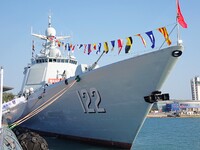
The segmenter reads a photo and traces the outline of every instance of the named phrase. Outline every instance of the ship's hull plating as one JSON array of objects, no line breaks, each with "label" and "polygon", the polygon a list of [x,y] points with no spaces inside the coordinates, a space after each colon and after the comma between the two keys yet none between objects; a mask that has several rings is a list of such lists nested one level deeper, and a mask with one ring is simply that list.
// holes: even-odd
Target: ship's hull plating
[{"label": "ship's hull plating", "polygon": [[[144,97],[148,95],[152,92],[160,89],[166,77],[178,58],[171,55],[174,50],[182,50],[182,46],[174,46],[169,48],[146,54],[119,62],[103,67],[94,70],[80,75],[81,80],[72,86],[70,85],[74,82],[75,78],[68,79],[68,85],[63,81],[47,87],[46,89],[35,93],[29,98],[26,110],[25,110],[24,115],[30,112],[65,88],[67,89],[55,102],[38,114],[22,124],[24,126],[35,130],[63,135],[75,138],[82,139],[95,140],[101,142],[103,142],[125,147],[130,147],[138,133],[145,119],[145,118],[151,107],[150,103],[145,102]],[[38,99],[42,94],[42,98],[38,100]]]}]

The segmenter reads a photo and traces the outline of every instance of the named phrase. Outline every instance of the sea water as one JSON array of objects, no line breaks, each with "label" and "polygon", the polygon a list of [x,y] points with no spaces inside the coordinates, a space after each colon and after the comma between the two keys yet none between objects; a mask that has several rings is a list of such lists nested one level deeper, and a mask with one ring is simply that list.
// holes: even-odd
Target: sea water
[{"label": "sea water", "polygon": [[146,120],[146,121],[134,144],[133,150],[200,150],[200,118],[150,118]]},{"label": "sea water", "polygon": [[[135,142],[131,150],[200,150],[200,118],[147,118],[140,132],[137,137]],[[49,145],[49,149],[52,150],[87,150],[120,150],[115,148],[109,147],[96,146],[94,145],[84,144],[80,142],[73,141],[61,139],[49,137],[45,137]]]}]

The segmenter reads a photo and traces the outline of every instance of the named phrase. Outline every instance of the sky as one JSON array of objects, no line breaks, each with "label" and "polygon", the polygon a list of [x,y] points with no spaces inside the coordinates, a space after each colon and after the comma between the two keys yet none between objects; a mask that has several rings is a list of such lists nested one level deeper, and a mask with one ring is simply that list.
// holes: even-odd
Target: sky
[{"label": "sky", "polygon": [[[76,44],[86,44],[110,41],[120,39],[124,39],[124,44],[127,37],[133,36],[133,45],[130,53],[125,55],[123,52],[118,56],[116,46],[113,52],[110,52],[101,58],[99,62],[99,66],[103,66],[130,57],[135,56],[143,52],[152,51],[150,42],[144,32],[153,31],[156,41],[156,46],[154,50],[160,47],[163,41],[163,36],[155,29],[165,26],[170,33],[176,22],[176,0],[155,0],[151,1],[147,0],[59,0],[55,1],[51,0],[35,0],[33,1],[21,0],[16,1],[2,1],[0,7],[0,34],[1,32],[0,41],[1,45],[0,64],[4,69],[4,85],[14,87],[13,93],[17,94],[21,88],[24,68],[30,62],[32,50],[32,40],[35,40],[35,47],[37,54],[42,48],[42,41],[31,36],[31,28],[34,33],[44,34],[48,24],[48,15],[51,14],[52,18],[52,25],[56,30],[58,35],[70,35],[71,39],[64,41]],[[171,99],[191,99],[191,93],[190,80],[194,77],[200,75],[200,49],[198,45],[200,32],[199,28],[200,26],[200,1],[196,0],[190,1],[180,0],[181,11],[188,25],[187,29],[180,28],[181,37],[185,48],[183,55],[178,60],[176,65],[168,77],[161,90],[170,94]],[[99,55],[94,52],[89,55],[83,53],[83,50],[75,50],[74,55],[80,63],[91,64],[98,59]],[[147,43],[146,49],[139,39],[133,35],[140,34],[144,37]],[[173,45],[176,45],[176,29],[170,36]]]}]

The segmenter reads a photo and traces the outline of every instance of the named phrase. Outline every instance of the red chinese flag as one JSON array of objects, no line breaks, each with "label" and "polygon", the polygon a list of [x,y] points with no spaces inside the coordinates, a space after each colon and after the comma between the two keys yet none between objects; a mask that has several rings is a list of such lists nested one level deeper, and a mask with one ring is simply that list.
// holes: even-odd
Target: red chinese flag
[{"label": "red chinese flag", "polygon": [[187,23],[185,21],[180,9],[179,0],[177,0],[177,20],[180,25],[184,28],[187,28]]}]

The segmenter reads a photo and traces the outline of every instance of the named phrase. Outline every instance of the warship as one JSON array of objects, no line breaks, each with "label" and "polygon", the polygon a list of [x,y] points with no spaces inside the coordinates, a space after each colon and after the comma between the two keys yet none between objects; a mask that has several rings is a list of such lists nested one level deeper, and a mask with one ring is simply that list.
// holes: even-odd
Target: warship
[{"label": "warship", "polygon": [[[182,53],[183,47],[181,40],[178,41],[176,45],[171,46],[136,56],[101,67],[97,66],[98,60],[93,65],[79,64],[75,57],[70,55],[63,55],[57,44],[56,40],[64,40],[70,36],[57,36],[55,28],[52,27],[50,15],[48,21],[48,26],[44,35],[32,33],[32,35],[44,41],[43,48],[40,52],[32,58],[30,63],[24,68],[24,77],[22,87],[19,96],[16,101],[18,105],[11,107],[5,105],[5,110],[9,109],[9,112],[4,113],[9,122],[19,124],[24,127],[38,131],[62,136],[73,139],[89,142],[95,142],[101,144],[109,145],[126,148],[130,148],[140,130],[153,103],[159,100],[165,100],[169,99],[169,94],[162,94],[160,91],[162,86],[168,75],[171,71]],[[106,52],[104,51],[100,57]]]}]

